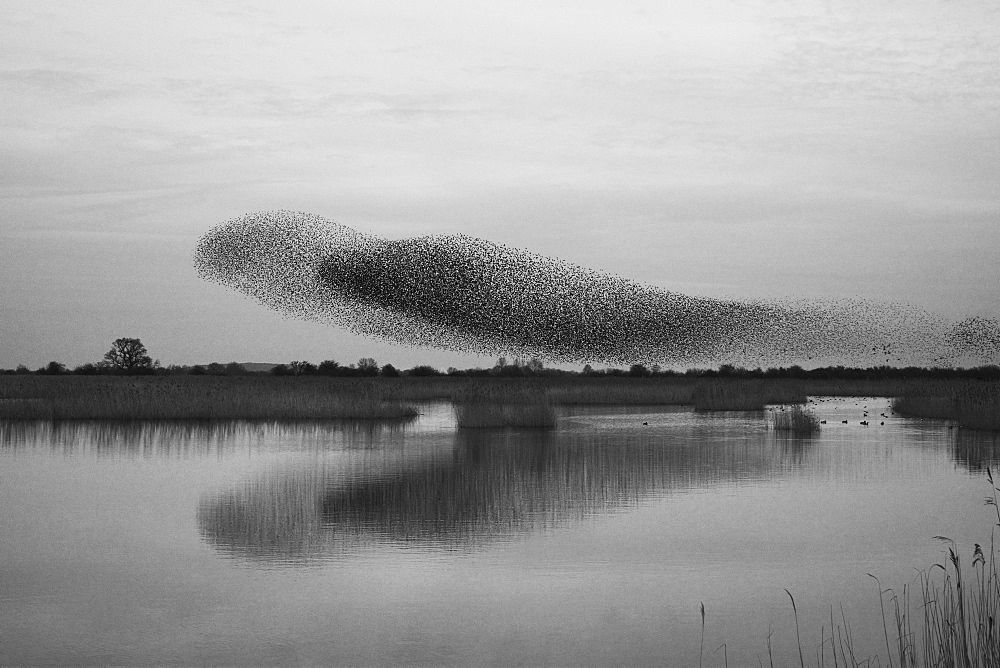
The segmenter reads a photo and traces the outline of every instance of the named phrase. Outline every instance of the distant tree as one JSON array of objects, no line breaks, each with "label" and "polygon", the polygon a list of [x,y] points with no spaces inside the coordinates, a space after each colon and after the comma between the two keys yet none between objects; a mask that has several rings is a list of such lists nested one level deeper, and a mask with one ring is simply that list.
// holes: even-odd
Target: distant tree
[{"label": "distant tree", "polygon": [[30,374],[31,370],[27,366],[23,364],[19,364],[15,369],[15,373],[20,375],[25,374]]},{"label": "distant tree", "polygon": [[335,360],[323,360],[318,366],[318,373],[321,375],[331,376],[336,375],[340,366]]},{"label": "distant tree", "polygon": [[532,373],[540,373],[544,369],[544,365],[542,361],[536,357],[532,357],[526,365],[526,369]]},{"label": "distant tree", "polygon": [[65,365],[56,361],[50,361],[47,366],[40,370],[41,373],[48,375],[60,375],[68,372]]},{"label": "distant tree", "polygon": [[585,365],[582,370],[582,374],[585,375],[591,375],[595,372],[594,371],[593,367],[589,364],[585,364]]},{"label": "distant tree", "polygon": [[99,367],[92,363],[85,363],[74,368],[72,373],[78,375],[96,375],[99,371]]},{"label": "distant tree", "polygon": [[496,374],[502,377],[519,377],[524,375],[524,371],[520,365],[516,364],[511,364],[500,367],[496,370]]},{"label": "distant tree", "polygon": [[358,361],[357,368],[360,376],[377,376],[379,368],[377,362],[372,358],[362,358]]},{"label": "distant tree", "polygon": [[629,370],[629,375],[635,377],[647,377],[651,375],[651,373],[647,367],[641,364],[632,364]]},{"label": "distant tree", "polygon": [[196,364],[190,368],[190,375],[205,375],[207,371],[206,367],[200,364]]},{"label": "distant tree", "polygon": [[381,369],[380,374],[385,377],[396,377],[400,376],[400,372],[391,364],[387,363]]},{"label": "distant tree", "polygon": [[429,365],[418,365],[406,371],[405,375],[422,377],[435,376],[441,375],[437,369]]},{"label": "distant tree", "polygon": [[288,365],[291,375],[315,375],[318,371],[317,366],[306,361],[293,361]]},{"label": "distant tree", "polygon": [[283,364],[279,364],[271,368],[271,374],[278,376],[284,376],[291,375],[291,371],[288,365]]},{"label": "distant tree", "polygon": [[216,362],[212,362],[205,367],[206,373],[209,375],[225,375],[225,366],[220,363]]},{"label": "distant tree", "polygon": [[225,365],[224,371],[226,375],[245,375],[248,373],[246,369],[243,365],[234,361]]},{"label": "distant tree", "polygon": [[110,351],[104,355],[104,359],[116,372],[128,374],[148,372],[153,369],[153,362],[145,347],[138,338],[120,338],[115,340]]}]

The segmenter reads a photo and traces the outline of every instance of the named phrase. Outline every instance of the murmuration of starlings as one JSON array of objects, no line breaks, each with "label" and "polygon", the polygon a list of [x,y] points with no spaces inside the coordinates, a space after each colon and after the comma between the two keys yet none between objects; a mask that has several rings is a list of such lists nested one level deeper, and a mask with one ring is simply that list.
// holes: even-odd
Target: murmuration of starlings
[{"label": "murmuration of starlings", "polygon": [[288,316],[327,323],[366,336],[410,346],[438,348],[475,354],[532,357],[563,363],[656,364],[675,366],[730,364],[752,367],[802,363],[808,360],[852,366],[902,365],[949,366],[959,363],[995,364],[1000,356],[1000,326],[996,320],[976,317],[953,322],[912,306],[852,299],[728,300],[689,296],[466,235],[436,235],[390,240],[364,234],[316,215],[285,211],[249,213],[216,226],[200,239],[193,259],[199,276],[239,291]]}]

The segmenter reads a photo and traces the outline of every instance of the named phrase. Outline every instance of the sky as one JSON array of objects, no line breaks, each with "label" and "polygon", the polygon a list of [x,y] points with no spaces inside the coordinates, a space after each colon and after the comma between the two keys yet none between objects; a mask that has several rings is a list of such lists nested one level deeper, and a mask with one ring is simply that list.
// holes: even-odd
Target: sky
[{"label": "sky", "polygon": [[427,2],[205,3],[57,2],[2,0],[0,21],[0,368],[98,362],[116,337],[139,337],[161,365],[217,362],[355,361],[364,356],[397,366],[490,366],[494,360],[367,339],[324,324],[295,321],[196,275],[191,257],[199,238],[214,226],[248,212],[283,209],[318,214],[359,231],[392,239],[433,234],[466,234],[690,295],[727,298],[856,298],[906,303],[949,318],[1000,317],[1000,7],[996,2],[733,1]]}]

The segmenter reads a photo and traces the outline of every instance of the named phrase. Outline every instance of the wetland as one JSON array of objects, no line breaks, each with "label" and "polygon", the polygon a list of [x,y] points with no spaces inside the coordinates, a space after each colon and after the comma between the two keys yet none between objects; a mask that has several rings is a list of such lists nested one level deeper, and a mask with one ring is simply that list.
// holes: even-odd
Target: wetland
[{"label": "wetland", "polygon": [[825,422],[819,432],[803,435],[773,429],[775,411],[694,411],[690,405],[554,405],[555,425],[545,429],[459,428],[451,401],[408,399],[420,415],[387,420],[9,420],[0,422],[0,615],[0,663],[125,664],[699,664],[798,663],[800,648],[809,664],[831,662],[831,630],[848,631],[856,659],[888,655],[878,588],[915,586],[918,571],[949,560],[944,534],[968,563],[975,544],[990,545],[991,509],[983,506],[987,469],[1000,462],[1000,441],[995,433],[957,428],[953,421],[912,418],[894,413],[888,398],[810,396],[806,409]]}]

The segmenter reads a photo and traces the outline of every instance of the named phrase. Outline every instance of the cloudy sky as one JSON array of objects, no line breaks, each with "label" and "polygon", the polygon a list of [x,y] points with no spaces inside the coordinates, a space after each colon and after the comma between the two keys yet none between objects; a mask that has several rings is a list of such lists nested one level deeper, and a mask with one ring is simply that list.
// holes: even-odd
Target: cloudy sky
[{"label": "cloudy sky", "polygon": [[117,336],[139,337],[162,364],[374,358],[400,366],[489,364],[490,360],[369,341],[324,325],[287,320],[236,293],[196,278],[191,259],[197,239],[213,226],[249,211],[287,209],[323,215],[360,231],[392,238],[438,233],[465,233],[689,294],[719,297],[857,297],[909,303],[950,318],[1000,314],[1000,3],[983,2],[765,2],[743,1],[421,2],[214,3],[52,2],[4,0],[0,16],[0,367],[98,361]]}]

